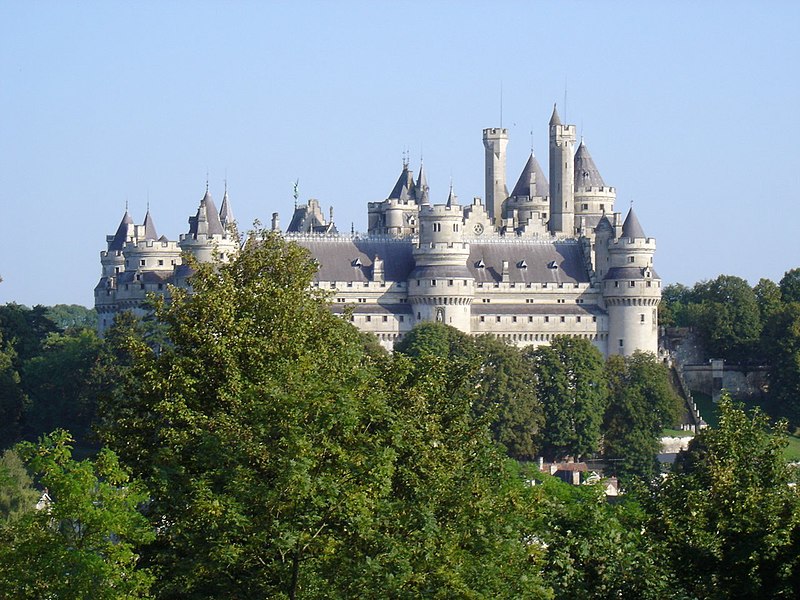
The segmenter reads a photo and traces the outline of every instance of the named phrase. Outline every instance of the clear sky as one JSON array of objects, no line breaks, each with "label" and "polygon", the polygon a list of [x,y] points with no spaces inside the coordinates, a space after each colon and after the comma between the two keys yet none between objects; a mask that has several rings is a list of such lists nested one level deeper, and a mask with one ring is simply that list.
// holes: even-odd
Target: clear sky
[{"label": "clear sky", "polygon": [[149,202],[158,232],[176,240],[204,194],[207,174],[212,195],[220,203],[225,179],[240,228],[279,212],[284,227],[292,214],[292,182],[299,178],[301,201],[312,197],[333,208],[339,230],[366,229],[366,202],[385,199],[400,172],[403,153],[408,150],[415,172],[423,155],[433,202],[445,202],[451,180],[462,203],[484,195],[482,129],[499,125],[502,86],[502,125],[509,128],[508,185],[512,188],[532,146],[547,172],[547,124],[555,101],[563,120],[576,124],[607,184],[617,187],[617,211],[626,212],[632,201],[647,235],[657,238],[656,269],[666,283],[692,283],[724,273],[745,277],[754,285],[761,276],[778,281],[786,270],[800,266],[800,144],[800,2],[504,2],[500,1],[242,2],[4,2],[0,4],[0,188],[3,210],[0,244],[0,302],[92,304],[106,235],[114,233],[127,204],[137,224],[142,222]]}]

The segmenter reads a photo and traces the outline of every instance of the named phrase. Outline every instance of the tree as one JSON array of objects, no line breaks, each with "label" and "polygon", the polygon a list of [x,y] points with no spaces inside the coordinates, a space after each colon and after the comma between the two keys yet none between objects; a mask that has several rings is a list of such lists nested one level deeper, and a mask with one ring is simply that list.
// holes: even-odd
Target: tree
[{"label": "tree", "polygon": [[758,303],[754,291],[744,279],[733,276],[721,275],[714,280],[696,284],[694,289],[695,299],[700,302],[694,321],[696,326],[712,356],[736,363],[746,361],[757,351],[761,330],[761,321]]},{"label": "tree", "polygon": [[8,448],[20,440],[22,421],[25,410],[27,399],[20,385],[20,377],[16,366],[17,362],[17,354],[12,346],[3,339],[4,334],[0,333],[0,449]]},{"label": "tree", "polygon": [[769,386],[768,399],[772,412],[785,417],[795,426],[800,424],[800,302],[790,302],[770,318],[764,330],[765,350],[769,365]]},{"label": "tree", "polygon": [[680,400],[671,387],[668,369],[651,354],[638,352],[629,357],[611,356],[606,363],[606,373],[610,394],[604,421],[604,458],[616,460],[615,468],[619,476],[624,479],[633,476],[650,480],[657,472],[656,456],[660,447],[661,433],[664,427],[675,424],[679,415]]},{"label": "tree", "polygon": [[682,284],[671,284],[664,287],[662,291],[662,299],[658,306],[658,320],[660,325],[667,326],[691,326],[688,316],[687,311],[687,306],[693,302],[693,291]]},{"label": "tree", "polygon": [[156,353],[129,327],[114,344],[132,366],[123,374],[124,393],[110,394],[103,405],[102,437],[152,490],[148,513],[154,524],[161,524],[157,541],[147,549],[147,560],[162,573],[157,591],[162,598],[275,597],[420,597],[437,592],[446,595],[511,595],[502,589],[529,591],[541,581],[534,575],[519,583],[533,559],[522,535],[510,525],[526,521],[514,509],[518,481],[507,474],[485,426],[469,412],[472,395],[465,395],[465,370],[433,358],[415,362],[366,350],[362,336],[350,324],[330,313],[323,293],[309,286],[317,266],[306,251],[270,232],[255,232],[231,262],[196,265],[191,292],[174,289],[171,303],[156,303],[156,316],[166,327],[169,342]]},{"label": "tree", "polygon": [[753,289],[759,309],[760,316],[762,327],[766,324],[770,317],[779,311],[782,307],[782,297],[780,287],[768,278],[761,278]]},{"label": "tree", "polygon": [[98,322],[98,313],[93,309],[87,308],[83,306],[74,304],[69,305],[65,304],[58,304],[47,308],[46,315],[60,330],[65,331],[69,329],[81,329],[83,328],[96,330]]},{"label": "tree", "polygon": [[800,302],[800,268],[795,268],[786,272],[779,283],[782,301],[785,303],[796,302]]},{"label": "tree", "polygon": [[42,438],[40,444],[25,443],[19,446],[19,453],[46,488],[52,501],[38,510],[27,511],[18,519],[0,526],[0,592],[4,597],[24,599],[55,598],[131,599],[148,597],[152,577],[150,573],[137,567],[138,558],[134,547],[152,538],[154,533],[136,507],[147,498],[139,483],[130,479],[112,452],[103,449],[94,462],[71,460],[71,437],[61,430]]},{"label": "tree", "polygon": [[704,429],[691,442],[688,451],[680,455],[671,474],[655,489],[653,502],[649,507],[650,520],[647,529],[660,550],[660,560],[666,561],[677,585],[686,597],[715,599],[732,598],[796,598],[800,590],[800,503],[796,487],[789,486],[797,476],[786,464],[781,453],[785,444],[785,428],[781,426],[771,432],[767,418],[757,410],[749,414],[726,398],[720,401],[719,429]]},{"label": "tree", "polygon": [[40,305],[34,306],[32,309],[15,303],[9,303],[0,307],[0,332],[3,336],[13,347],[18,356],[16,366],[18,370],[23,362],[39,354],[48,335],[58,331],[57,326],[47,316],[47,308]]},{"label": "tree", "polygon": [[599,451],[601,427],[608,394],[603,375],[604,364],[602,355],[588,340],[561,336],[555,338],[550,345],[526,350],[525,354],[530,363],[538,396],[544,408],[545,421],[543,431],[543,454],[549,459],[554,460],[569,457],[578,458]]},{"label": "tree", "polygon": [[33,482],[18,454],[12,449],[7,449],[0,457],[0,528],[4,521],[15,520],[27,512],[33,510],[39,497],[39,493],[33,488]]}]

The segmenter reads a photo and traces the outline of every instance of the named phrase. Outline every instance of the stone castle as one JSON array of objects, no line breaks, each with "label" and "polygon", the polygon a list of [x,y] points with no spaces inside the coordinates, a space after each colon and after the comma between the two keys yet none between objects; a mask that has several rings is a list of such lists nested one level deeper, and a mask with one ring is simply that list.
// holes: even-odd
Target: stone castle
[{"label": "stone castle", "polygon": [[[565,335],[587,338],[606,355],[658,350],[657,307],[661,297],[661,282],[653,268],[655,240],[646,236],[632,208],[624,219],[614,211],[616,188],[607,186],[582,140],[576,149],[576,126],[563,124],[555,107],[549,125],[549,182],[533,152],[509,195],[506,182],[507,129],[493,128],[483,130],[485,153],[485,202],[477,197],[469,204],[461,206],[451,188],[445,204],[432,204],[423,166],[415,178],[406,160],[399,178],[386,200],[368,203],[368,233],[340,235],[330,214],[327,220],[316,199],[296,207],[284,237],[308,249],[320,265],[313,285],[330,292],[332,312],[348,317],[360,330],[371,332],[389,349],[420,321],[443,322],[473,335],[492,334],[519,346],[547,344],[554,336]],[[202,262],[227,256],[238,249],[227,189],[219,212],[207,190],[195,216],[189,218],[189,231],[176,242],[157,235],[149,210],[142,225],[135,225],[126,211],[116,233],[107,237],[107,250],[101,252],[102,276],[94,292],[101,333],[112,323],[115,314],[126,309],[144,315],[142,303],[148,292],[168,294],[170,285],[185,285],[190,272],[180,257],[187,252]],[[272,229],[279,230],[278,213],[272,213]]]}]

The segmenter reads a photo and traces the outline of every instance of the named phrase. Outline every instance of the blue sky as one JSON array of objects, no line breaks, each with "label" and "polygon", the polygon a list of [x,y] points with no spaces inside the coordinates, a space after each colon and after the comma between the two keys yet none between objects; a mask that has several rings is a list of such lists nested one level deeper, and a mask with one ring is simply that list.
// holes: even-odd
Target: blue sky
[{"label": "blue sky", "polygon": [[434,201],[445,202],[451,180],[462,203],[484,194],[482,128],[500,125],[500,92],[503,88],[503,126],[509,127],[509,188],[522,169],[532,144],[542,164],[547,165],[547,123],[555,101],[564,120],[577,124],[606,182],[618,188],[617,210],[626,212],[632,201],[646,233],[657,239],[656,269],[666,283],[691,283],[723,273],[745,277],[754,285],[761,276],[778,281],[786,270],[799,266],[800,126],[800,3],[794,2],[401,2],[7,2],[0,4],[0,184],[4,207],[0,240],[0,302],[92,304],[106,235],[114,232],[128,203],[135,222],[142,222],[149,201],[158,232],[174,240],[186,230],[208,183],[218,202],[226,180],[236,216],[243,228],[278,211],[285,227],[292,213],[292,182],[299,178],[301,199],[316,198],[333,209],[339,230],[366,229],[366,202],[385,199],[400,172],[403,152],[408,150],[415,171],[422,154]]}]

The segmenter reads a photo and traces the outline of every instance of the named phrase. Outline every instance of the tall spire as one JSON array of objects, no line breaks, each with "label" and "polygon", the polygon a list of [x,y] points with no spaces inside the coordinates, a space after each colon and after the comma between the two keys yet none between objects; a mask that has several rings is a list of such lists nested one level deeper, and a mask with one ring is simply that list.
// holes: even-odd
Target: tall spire
[{"label": "tall spire", "polygon": [[633,207],[631,207],[623,224],[621,237],[635,239],[646,239],[646,236],[640,223],[634,211]]},{"label": "tall spire", "polygon": [[148,209],[146,213],[143,226],[144,226],[144,240],[157,240],[158,236],[156,230],[153,219],[152,219],[148,204]]},{"label": "tall spire", "polygon": [[531,153],[528,160],[510,196],[513,197],[549,197],[549,185],[545,175],[533,152]]},{"label": "tall spire", "polygon": [[586,145],[582,139],[574,158],[574,182],[575,188],[606,187],[603,179],[590,154]]},{"label": "tall spire", "polygon": [[552,127],[554,125],[558,125],[562,124],[559,116],[557,110],[556,105],[554,102],[553,112],[549,123]]},{"label": "tall spire", "polygon": [[133,231],[134,223],[128,211],[128,204],[126,199],[125,212],[122,219],[108,248],[109,251],[121,251],[124,249],[126,242],[133,240]]},{"label": "tall spire", "polygon": [[226,229],[234,224],[235,219],[231,208],[227,188],[227,179],[225,182],[224,194],[219,216],[222,227]]},{"label": "tall spire", "polygon": [[447,207],[451,207],[457,204],[457,196],[455,195],[452,181],[451,180],[449,193],[446,205]]},{"label": "tall spire", "polygon": [[429,204],[429,187],[427,181],[427,179],[422,161],[420,163],[420,169],[416,185],[417,201],[418,205]]}]

